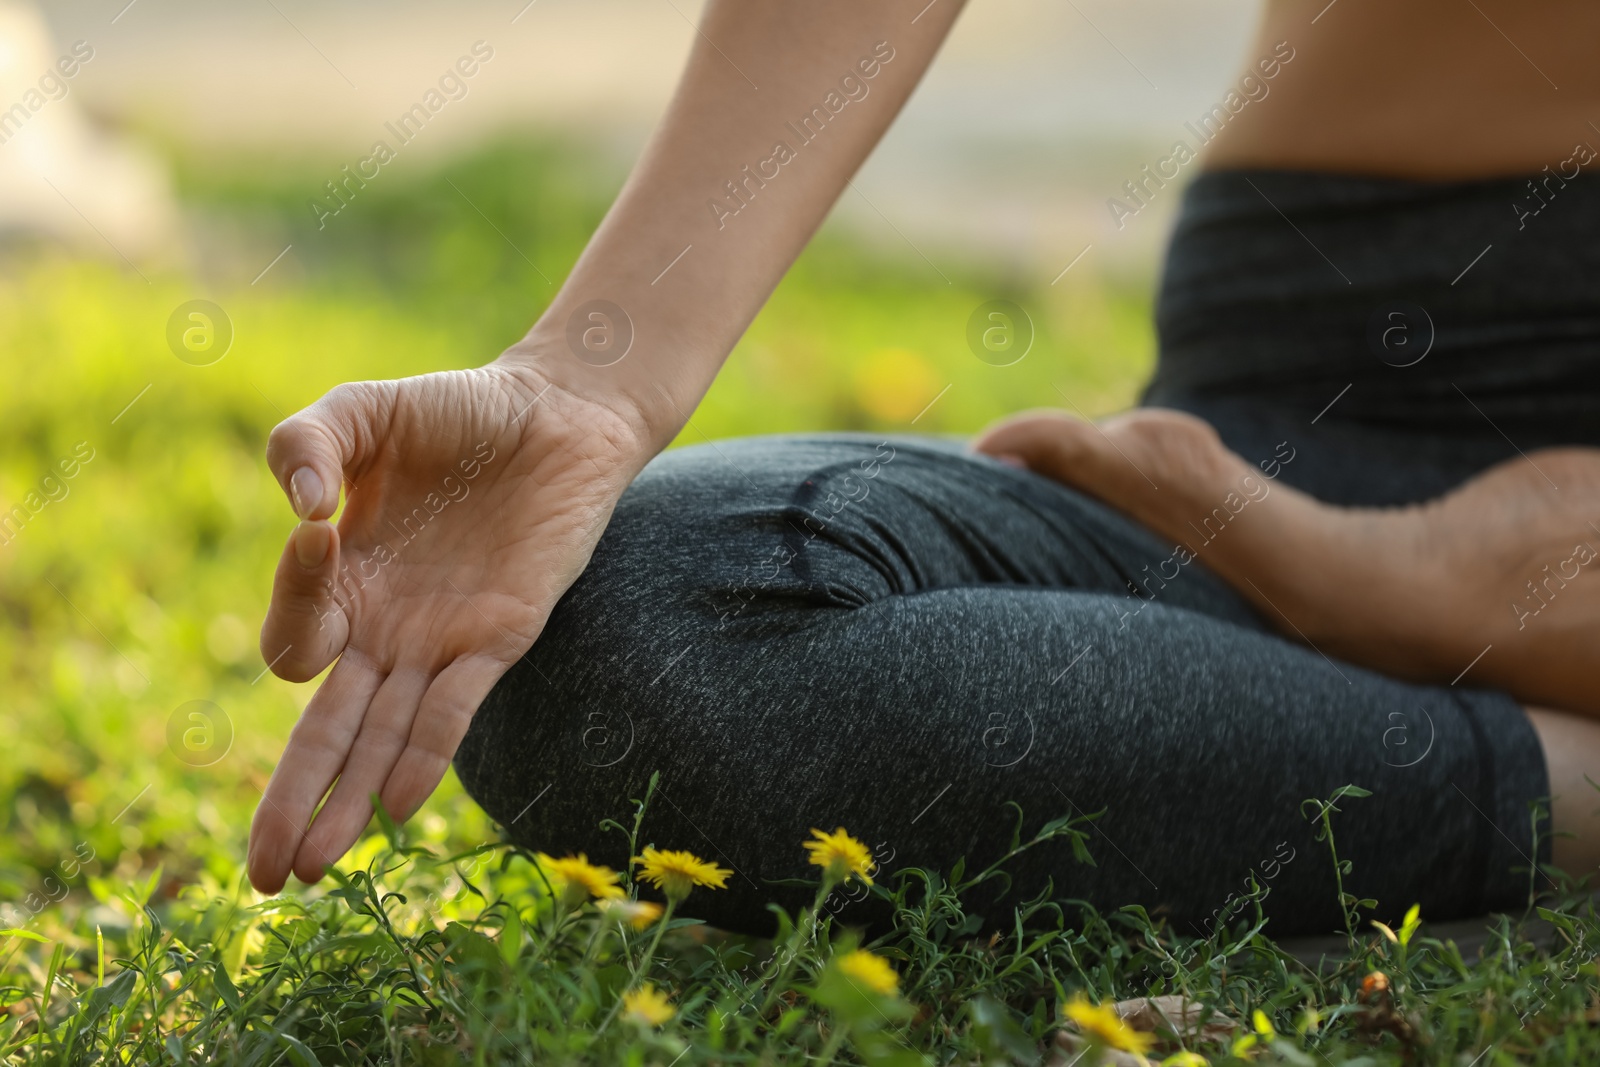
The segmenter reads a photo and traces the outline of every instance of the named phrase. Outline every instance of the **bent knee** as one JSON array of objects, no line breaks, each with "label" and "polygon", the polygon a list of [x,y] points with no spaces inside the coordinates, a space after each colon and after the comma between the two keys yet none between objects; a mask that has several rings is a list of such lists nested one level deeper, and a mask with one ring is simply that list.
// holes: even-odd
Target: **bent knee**
[{"label": "bent knee", "polygon": [[[654,460],[621,497],[587,567],[557,605],[536,645],[506,673],[481,706],[455,760],[458,775],[469,793],[518,840],[548,843],[553,836],[587,848],[598,819],[622,817],[652,770],[701,763],[706,750],[724,746],[732,709],[761,702],[761,672],[776,639],[816,625],[819,611],[843,612],[917,585],[916,569],[884,534],[910,507],[898,503],[885,471],[930,483],[945,472],[948,449],[867,438],[829,436],[751,438],[671,451]],[[585,837],[566,838],[577,827]]]}]

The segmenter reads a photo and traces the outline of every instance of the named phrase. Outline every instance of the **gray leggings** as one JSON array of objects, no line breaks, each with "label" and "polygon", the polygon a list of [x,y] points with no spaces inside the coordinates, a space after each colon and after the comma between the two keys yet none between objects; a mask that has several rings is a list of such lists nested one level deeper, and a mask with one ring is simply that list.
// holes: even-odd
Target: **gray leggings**
[{"label": "gray leggings", "polygon": [[[1323,656],[1278,634],[1198,559],[1179,565],[1173,547],[1110,508],[1058,484],[930,439],[807,436],[730,440],[661,455],[625,493],[589,567],[557,607],[542,638],[482,705],[455,765],[468,791],[523,846],[625,864],[623,836],[597,828],[603,818],[626,820],[654,770],[662,775],[640,842],[691,850],[735,870],[726,891],[698,891],[685,910],[725,928],[761,933],[771,926],[765,904],[809,901],[808,891],[771,883],[812,874],[800,845],[810,829],[843,826],[876,849],[882,872],[990,862],[1010,838],[1009,800],[1021,806],[1029,831],[1057,815],[1105,811],[1089,832],[1090,867],[1056,841],[1017,860],[1010,896],[978,905],[1003,926],[1011,903],[1045,887],[1105,910],[1138,903],[1192,935],[1234,916],[1250,880],[1269,889],[1263,905],[1276,934],[1326,931],[1341,925],[1331,861],[1300,805],[1352,783],[1373,791],[1333,817],[1340,856],[1355,864],[1346,886],[1391,920],[1416,901],[1430,919],[1463,917],[1527,903],[1530,863],[1547,855],[1530,811],[1548,787],[1540,745],[1521,708],[1503,694],[1403,683]],[[1337,441],[1304,438],[1290,441],[1262,423],[1223,428],[1225,438],[1286,483],[1348,468]],[[1464,475],[1425,467],[1388,473],[1387,496],[1423,496]],[[834,901],[843,922],[880,926],[880,904]]]}]

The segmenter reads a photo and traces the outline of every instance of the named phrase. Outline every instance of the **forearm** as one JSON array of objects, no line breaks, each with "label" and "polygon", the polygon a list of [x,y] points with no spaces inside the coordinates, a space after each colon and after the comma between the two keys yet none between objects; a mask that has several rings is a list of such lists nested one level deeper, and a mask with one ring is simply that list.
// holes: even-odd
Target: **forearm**
[{"label": "forearm", "polygon": [[[536,361],[541,374],[588,395],[629,408],[643,420],[652,452],[670,442],[706,391],[722,362],[915,87],[958,13],[963,0],[900,0],[797,2],[793,0],[710,0],[681,83],[660,125],[614,205],[549,308],[506,359]],[[607,300],[626,314],[589,318],[595,300]],[[624,359],[603,366],[616,355],[631,325],[632,342]]]}]

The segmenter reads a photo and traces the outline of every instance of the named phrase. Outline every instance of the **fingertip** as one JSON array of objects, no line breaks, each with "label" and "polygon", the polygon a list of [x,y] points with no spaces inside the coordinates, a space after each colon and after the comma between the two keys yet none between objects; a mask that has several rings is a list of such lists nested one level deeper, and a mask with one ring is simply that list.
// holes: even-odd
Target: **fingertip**
[{"label": "fingertip", "polygon": [[274,847],[270,839],[273,835],[273,830],[268,824],[272,818],[259,807],[251,829],[246,860],[246,870],[250,883],[258,892],[268,895],[273,895],[281,891],[285,884],[287,871],[278,859],[280,850]]},{"label": "fingertip", "polygon": [[326,865],[319,860],[310,860],[301,858],[296,860],[294,867],[294,876],[305,885],[313,885],[322,880],[326,872]]},{"label": "fingertip", "polygon": [[286,879],[280,874],[276,874],[252,863],[247,866],[248,877],[252,886],[257,892],[269,896],[275,895],[282,891]]},{"label": "fingertip", "polygon": [[1035,409],[1011,414],[993,422],[983,429],[971,443],[972,451],[992,455],[998,452],[1017,452],[1016,443],[1031,440],[1044,430],[1057,426],[1062,422],[1078,421],[1066,412],[1058,409]]},{"label": "fingertip", "polygon": [[[341,790],[336,787],[319,810],[298,848],[294,861],[295,877],[309,885],[319,881],[333,865],[355,845],[372,820],[373,810],[367,795]],[[347,775],[360,776],[347,765],[341,773],[341,785]]]},{"label": "fingertip", "polygon": [[296,514],[302,518],[309,518],[313,509],[321,501],[321,479],[311,467],[301,467],[292,474],[289,483],[290,500]]},{"label": "fingertip", "polygon": [[328,479],[308,464],[297,469],[289,478],[289,495],[292,506],[297,516],[306,520],[318,520],[330,518],[338,506],[339,483],[338,478]]},{"label": "fingertip", "polygon": [[1009,465],[1019,467],[1083,488],[1089,488],[1095,477],[1093,469],[1099,456],[1100,434],[1095,425],[1064,411],[1048,409],[1014,416],[988,428],[973,445],[973,451]]},{"label": "fingertip", "polygon": [[401,777],[405,772],[404,766],[397,766],[397,774],[392,774],[390,782],[386,784],[380,799],[383,809],[394,823],[402,824],[409,820],[422,806],[438,783],[422,784]]},{"label": "fingertip", "polygon": [[317,667],[314,660],[290,660],[289,656],[294,646],[286,646],[281,658],[271,665],[272,674],[285,681],[297,684],[308,682],[317,677],[323,668]]},{"label": "fingertip", "polygon": [[299,523],[291,535],[296,559],[300,566],[308,570],[319,570],[326,561],[333,544],[333,526],[325,521],[306,520]]},{"label": "fingertip", "polygon": [[372,808],[365,800],[357,800],[348,793],[341,795],[336,788],[322,807],[300,845],[294,863],[295,874],[302,882],[312,883],[323,877],[327,868],[348,852],[371,822]]}]

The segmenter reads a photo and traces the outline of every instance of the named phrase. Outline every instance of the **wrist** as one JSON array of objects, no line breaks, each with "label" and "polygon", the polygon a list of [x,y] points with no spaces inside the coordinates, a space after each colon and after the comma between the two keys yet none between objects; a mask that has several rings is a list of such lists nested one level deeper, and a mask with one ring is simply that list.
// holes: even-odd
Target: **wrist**
[{"label": "wrist", "polygon": [[609,408],[626,420],[650,458],[674,441],[713,379],[722,358],[711,358],[703,340],[675,340],[683,325],[657,307],[647,305],[628,310],[609,300],[591,299],[572,307],[559,297],[522,340],[511,346],[499,359],[510,368],[535,375],[573,395]]},{"label": "wrist", "polygon": [[677,434],[683,421],[661,395],[639,389],[632,377],[615,373],[616,367],[596,367],[575,358],[565,347],[537,339],[531,334],[509,348],[490,365],[516,382],[525,404],[541,407],[548,400],[550,407],[568,411],[590,423],[588,428],[602,434],[615,453],[637,470],[665,448]]}]

